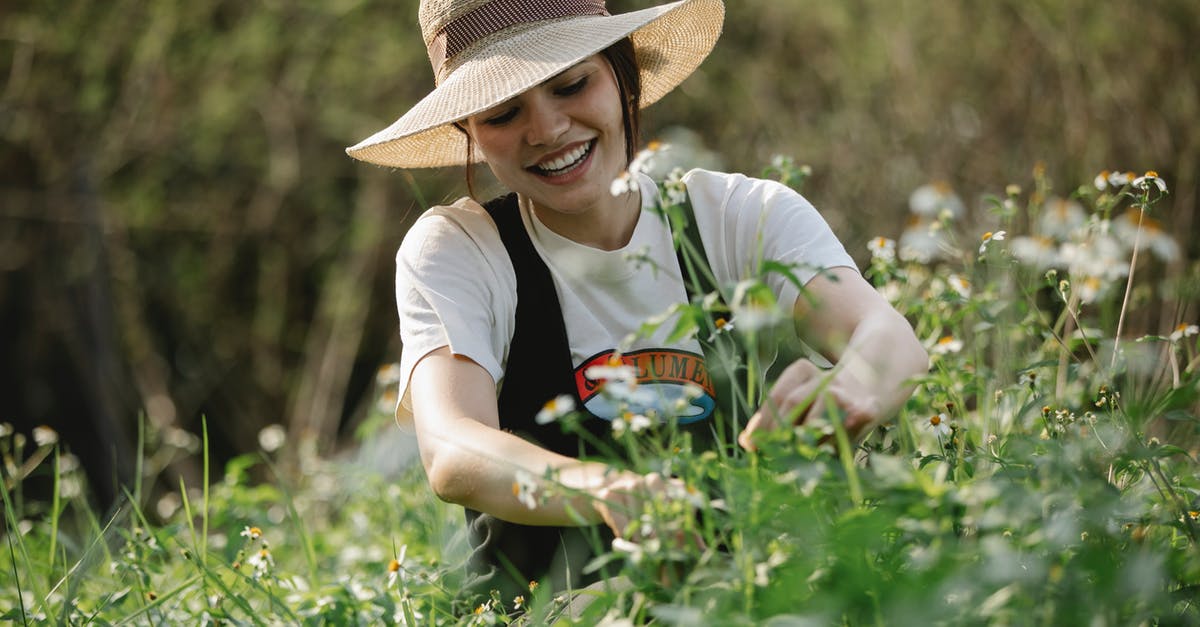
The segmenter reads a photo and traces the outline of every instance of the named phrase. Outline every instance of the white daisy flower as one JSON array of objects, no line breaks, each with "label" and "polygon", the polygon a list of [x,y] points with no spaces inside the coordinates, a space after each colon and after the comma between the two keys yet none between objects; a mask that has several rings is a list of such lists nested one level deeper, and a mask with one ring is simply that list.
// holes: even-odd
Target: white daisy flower
[{"label": "white daisy flower", "polygon": [[910,195],[909,202],[910,210],[917,215],[929,217],[937,217],[947,211],[952,218],[962,217],[965,213],[965,206],[961,200],[954,192],[948,183],[941,181],[937,181],[919,187]]},{"label": "white daisy flower", "polygon": [[940,439],[948,436],[951,434],[952,430],[949,425],[949,417],[944,413],[940,413],[929,417],[928,425]]},{"label": "white daisy flower", "polygon": [[59,441],[59,436],[57,432],[49,426],[42,425],[34,428],[32,432],[33,439],[36,445],[40,447],[47,446],[51,446],[55,444]]},{"label": "white daisy flower", "polygon": [[1050,238],[1039,236],[1035,237],[1025,236],[1017,236],[1011,241],[1010,250],[1014,257],[1023,264],[1042,270],[1046,270],[1058,267],[1061,263],[1057,246]]},{"label": "white daisy flower", "polygon": [[650,418],[643,414],[632,414],[629,418],[629,427],[632,432],[638,433],[652,426],[653,422]]},{"label": "white daisy flower", "polygon": [[934,354],[943,355],[960,352],[963,347],[963,342],[950,335],[947,335],[937,340],[932,347],[931,350]]},{"label": "white daisy flower", "polygon": [[524,505],[530,509],[535,509],[537,505],[538,482],[533,475],[523,470],[518,470],[515,474],[515,480],[512,486],[513,495]]},{"label": "white daisy flower", "polygon": [[591,380],[608,382],[612,381],[629,382],[635,381],[637,373],[635,368],[631,366],[623,364],[619,358],[612,358],[607,364],[587,367],[584,372],[585,377]]},{"label": "white daisy flower", "polygon": [[969,299],[971,295],[971,285],[969,281],[957,274],[951,274],[947,279],[947,283],[962,299]]},{"label": "white daisy flower", "polygon": [[946,234],[937,221],[919,218],[914,216],[902,234],[898,242],[899,256],[902,260],[920,263],[927,263],[948,257],[951,250]]},{"label": "white daisy flower", "polygon": [[1116,172],[1114,171],[1108,175],[1108,185],[1114,188],[1121,188],[1133,181],[1136,175],[1132,172]]},{"label": "white daisy flower", "polygon": [[281,424],[272,424],[262,429],[258,434],[257,438],[261,448],[266,452],[273,452],[281,448],[286,443],[286,430]]},{"label": "white daisy flower", "polygon": [[1176,328],[1169,336],[1169,338],[1172,343],[1176,343],[1185,338],[1194,336],[1200,333],[1200,327],[1194,324],[1181,323]]},{"label": "white daisy flower", "polygon": [[1152,184],[1157,188],[1160,193],[1167,193],[1167,186],[1164,180],[1158,176],[1157,172],[1153,171],[1147,171],[1144,175],[1133,180],[1132,184],[1135,188],[1143,190],[1148,190]]},{"label": "white daisy flower", "polygon": [[544,425],[555,421],[569,413],[575,410],[575,401],[571,396],[564,394],[549,400],[535,416],[535,421],[537,424]]},{"label": "white daisy flower", "polygon": [[621,173],[618,177],[614,179],[610,185],[610,192],[612,196],[617,197],[624,195],[633,191],[637,187],[630,173],[627,171]]},{"label": "white daisy flower", "polygon": [[[1135,242],[1139,242],[1165,263],[1171,263],[1179,259],[1181,255],[1180,246],[1172,236],[1165,231],[1161,222],[1137,210],[1129,210],[1112,222],[1112,232],[1127,249],[1132,249]],[[1139,222],[1141,231],[1139,236]]]},{"label": "white daisy flower", "polygon": [[984,233],[981,237],[981,244],[979,248],[979,254],[981,255],[985,253],[989,243],[995,241],[1003,241],[1006,236],[1006,231],[1000,230],[1002,231],[991,232],[991,231]]},{"label": "white daisy flower", "polygon": [[1052,198],[1045,203],[1043,210],[1038,220],[1038,232],[1043,236],[1063,240],[1067,239],[1087,222],[1087,213],[1078,201],[1059,198]]},{"label": "white daisy flower", "polygon": [[889,262],[894,261],[896,257],[896,243],[894,240],[880,236],[872,239],[868,244],[868,248],[874,258]]}]

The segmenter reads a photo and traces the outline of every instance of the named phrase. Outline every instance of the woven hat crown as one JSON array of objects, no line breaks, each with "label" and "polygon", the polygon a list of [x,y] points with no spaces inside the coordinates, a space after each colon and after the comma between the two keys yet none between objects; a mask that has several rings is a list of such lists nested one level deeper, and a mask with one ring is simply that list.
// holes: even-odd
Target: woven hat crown
[{"label": "woven hat crown", "polygon": [[487,3],[490,0],[421,0],[418,11],[418,19],[425,45],[428,46],[441,30],[449,23],[455,19]]}]

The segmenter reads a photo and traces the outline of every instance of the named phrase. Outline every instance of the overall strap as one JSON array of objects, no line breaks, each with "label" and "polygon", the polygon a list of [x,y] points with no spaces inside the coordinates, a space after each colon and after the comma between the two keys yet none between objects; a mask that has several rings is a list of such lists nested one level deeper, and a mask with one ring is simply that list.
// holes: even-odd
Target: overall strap
[{"label": "overall strap", "polygon": [[[581,439],[565,432],[559,424],[538,425],[534,418],[547,401],[565,393],[581,405],[574,380],[574,369],[563,316],[551,273],[537,252],[523,224],[516,194],[507,194],[483,205],[495,223],[517,277],[517,301],[514,329],[498,401],[500,427],[564,455],[579,456]],[[554,590],[562,590],[581,587],[613,574],[607,568],[585,575],[580,571],[595,556],[591,548],[591,537],[584,528],[519,525],[467,508],[468,539],[473,551],[468,561],[468,570],[481,578],[468,585],[479,593],[498,589],[504,598],[530,593],[528,582],[546,577]],[[599,530],[600,542],[606,545],[613,538],[605,527]],[[607,424],[590,424],[592,430],[607,428]]]},{"label": "overall strap", "polygon": [[516,193],[511,193],[489,201],[484,206],[495,223],[514,269],[517,280],[517,300],[514,329],[498,403],[501,428],[533,438],[544,447],[559,453],[572,456],[579,455],[577,439],[563,433],[560,425],[536,425],[534,418],[547,402],[565,393],[580,404],[574,380],[574,368],[561,307],[550,271],[538,254],[522,222]]},{"label": "overall strap", "polygon": [[[716,294],[720,310],[728,311],[724,296],[716,284],[709,259],[700,234],[690,196],[685,194],[682,202],[675,206],[664,210],[665,218],[672,234],[677,259],[686,292],[691,299],[702,299],[711,292]],[[708,357],[708,342],[701,337],[701,344]],[[690,258],[686,251],[689,247],[697,254]],[[722,314],[713,313],[713,318],[722,317]],[[693,267],[695,263],[702,263],[703,267]]]}]

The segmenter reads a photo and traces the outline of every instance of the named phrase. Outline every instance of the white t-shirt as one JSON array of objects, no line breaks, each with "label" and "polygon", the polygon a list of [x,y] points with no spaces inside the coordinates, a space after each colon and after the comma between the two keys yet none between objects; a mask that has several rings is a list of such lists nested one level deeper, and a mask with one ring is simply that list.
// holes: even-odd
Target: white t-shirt
[{"label": "white t-shirt", "polygon": [[[692,338],[670,346],[666,340],[674,325],[669,320],[648,336],[631,338],[647,320],[664,314],[674,304],[687,301],[669,228],[652,207],[658,196],[652,179],[639,177],[644,208],[628,245],[609,252],[583,245],[554,233],[537,219],[527,199],[520,199],[521,219],[537,251],[551,272],[564,318],[581,397],[592,414],[611,419],[616,411],[582,374],[589,365],[604,363],[618,349],[624,363],[635,367],[644,398],[648,389],[664,403],[686,396],[693,406],[681,421],[705,418],[712,410],[711,388],[698,341]],[[410,413],[408,384],[414,365],[429,352],[444,346],[484,367],[500,385],[515,324],[516,276],[497,229],[484,207],[465,197],[451,205],[435,207],[425,212],[408,232],[397,254],[396,291],[402,346],[398,417]],[[823,219],[807,200],[778,182],[695,169],[684,176],[700,235],[718,284],[731,285],[749,277],[763,258],[791,264],[801,284],[810,281],[820,270],[855,264]],[[800,290],[780,273],[771,273],[766,280],[778,302],[789,312]],[[696,386],[707,392],[694,399]]]}]

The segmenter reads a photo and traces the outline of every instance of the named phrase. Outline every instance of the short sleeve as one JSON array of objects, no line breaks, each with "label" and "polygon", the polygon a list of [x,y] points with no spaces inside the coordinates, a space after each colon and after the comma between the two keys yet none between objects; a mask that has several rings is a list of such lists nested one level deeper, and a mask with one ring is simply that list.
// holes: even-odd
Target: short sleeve
[{"label": "short sleeve", "polygon": [[489,372],[495,381],[500,381],[515,314],[515,275],[491,218],[474,202],[464,199],[454,205],[434,208],[422,215],[406,235],[397,253],[396,296],[402,346],[399,398],[406,404],[409,383],[414,366],[425,354],[442,347],[449,347],[452,353],[470,358]]},{"label": "short sleeve", "polygon": [[[736,282],[750,277],[763,259],[789,264],[801,284],[806,284],[820,272],[836,267],[858,268],[818,211],[799,193],[779,182],[731,174],[692,169],[684,178],[705,246],[718,279],[724,282]],[[766,279],[780,304],[796,302],[800,289],[781,273],[770,273]]]}]

